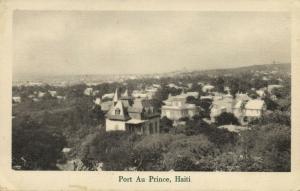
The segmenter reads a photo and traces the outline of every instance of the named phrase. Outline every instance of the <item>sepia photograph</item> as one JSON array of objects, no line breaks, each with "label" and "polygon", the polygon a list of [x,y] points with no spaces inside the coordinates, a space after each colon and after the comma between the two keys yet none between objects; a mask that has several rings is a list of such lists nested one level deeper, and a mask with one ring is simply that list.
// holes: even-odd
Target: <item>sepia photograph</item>
[{"label": "sepia photograph", "polygon": [[[99,11],[15,10],[12,17],[13,53],[12,76],[12,143],[11,168],[18,171],[164,171],[229,172],[291,172],[291,16],[289,12],[240,11]],[[176,182],[189,181],[188,176],[175,178]]]}]

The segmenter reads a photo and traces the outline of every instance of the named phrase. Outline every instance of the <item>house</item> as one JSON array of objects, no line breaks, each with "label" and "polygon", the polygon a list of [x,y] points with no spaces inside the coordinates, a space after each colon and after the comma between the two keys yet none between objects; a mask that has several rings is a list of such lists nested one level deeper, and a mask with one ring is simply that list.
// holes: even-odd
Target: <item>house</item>
[{"label": "house", "polygon": [[207,84],[208,85],[204,85],[202,88],[202,91],[204,92],[208,92],[207,93],[212,91],[214,88],[214,86]]},{"label": "house", "polygon": [[213,96],[211,95],[207,95],[209,96],[200,96],[200,100],[213,100]]},{"label": "house", "polygon": [[33,98],[32,100],[33,102],[37,102],[41,100],[37,98]]},{"label": "house", "polygon": [[64,153],[64,154],[68,153],[73,149],[69,148],[66,147],[62,149],[62,153]]},{"label": "house", "polygon": [[263,76],[262,79],[264,81],[269,81],[270,80],[267,76]]},{"label": "house", "polygon": [[84,91],[84,95],[91,96],[93,93],[93,88],[89,87],[90,88],[86,88]]},{"label": "house", "polygon": [[135,98],[142,98],[149,99],[153,99],[154,96],[158,90],[157,88],[148,88],[144,90],[134,90],[132,93],[132,97]]},{"label": "house", "polygon": [[[106,115],[106,131],[127,131],[139,134],[154,134],[159,133],[160,129],[159,128],[160,116],[149,99],[145,99],[139,98],[131,100],[133,102],[127,102],[131,97],[123,94],[123,98],[118,95],[117,89],[110,109]],[[128,103],[128,105],[125,104]]]},{"label": "house", "polygon": [[238,101],[242,100],[240,101],[247,101],[251,99],[246,93],[238,93],[240,92],[236,93],[236,100]]},{"label": "house", "polygon": [[137,90],[135,90],[132,92],[132,96],[135,98],[148,98],[148,94],[145,92]]},{"label": "house", "polygon": [[58,98],[56,99],[62,100],[66,99],[66,96],[61,96],[59,95],[55,97]]},{"label": "house", "polygon": [[169,83],[167,86],[170,88],[180,89],[184,89],[182,87],[178,86],[177,85],[173,83]]},{"label": "house", "polygon": [[255,100],[251,100],[245,101],[239,100],[235,105],[233,109],[233,113],[238,119],[241,124],[244,124],[248,122],[261,117],[266,110],[266,105],[264,101],[259,99],[253,99]]},{"label": "house", "polygon": [[158,90],[158,88],[153,87],[149,87],[145,89],[145,93],[146,92],[148,98],[151,99],[152,99]]},{"label": "house", "polygon": [[52,97],[56,97],[57,93],[57,91],[52,91],[50,90],[48,91],[49,93]]},{"label": "house", "polygon": [[105,94],[102,96],[102,100],[107,99],[112,99],[114,97],[114,93],[107,93],[109,94]]},{"label": "house", "polygon": [[38,98],[40,98],[44,97],[46,93],[44,92],[39,91],[38,94]]},{"label": "house", "polygon": [[226,86],[224,88],[224,92],[227,92],[229,94],[231,90],[230,87]]},{"label": "house", "polygon": [[263,98],[267,95],[266,94],[264,89],[258,89],[260,90],[256,90],[256,94],[260,96],[259,97]]},{"label": "house", "polygon": [[95,104],[97,105],[101,105],[101,98],[99,98],[97,97],[94,101]]},{"label": "house", "polygon": [[187,117],[190,118],[198,114],[199,114],[200,108],[194,104],[190,104],[186,103],[186,101],[187,95],[182,93],[182,94],[175,96],[173,96],[169,95],[168,99],[164,101],[165,105],[161,107],[161,117],[167,116],[166,117],[172,120],[180,120],[178,119]]},{"label": "house", "polygon": [[13,104],[14,103],[21,103],[21,97],[19,96],[16,96],[12,97]]},{"label": "house", "polygon": [[28,94],[28,98],[32,99],[36,97],[35,96],[34,94],[30,94],[29,96]]},{"label": "house", "polygon": [[266,112],[266,105],[264,101],[262,100],[254,99],[256,100],[249,100],[245,105],[244,117],[246,117],[246,120],[249,121],[256,118],[260,118],[262,115],[265,110]]},{"label": "house", "polygon": [[101,92],[98,90],[94,90],[92,93],[93,96],[95,96],[99,94]]},{"label": "house", "polygon": [[153,87],[159,89],[157,88],[161,88],[161,85],[159,84],[152,84]]},{"label": "house", "polygon": [[216,117],[220,115],[221,113],[225,112],[232,113],[234,103],[233,96],[230,95],[230,94],[226,94],[228,95],[216,96],[214,98],[211,107],[210,114],[211,122],[215,122]]}]

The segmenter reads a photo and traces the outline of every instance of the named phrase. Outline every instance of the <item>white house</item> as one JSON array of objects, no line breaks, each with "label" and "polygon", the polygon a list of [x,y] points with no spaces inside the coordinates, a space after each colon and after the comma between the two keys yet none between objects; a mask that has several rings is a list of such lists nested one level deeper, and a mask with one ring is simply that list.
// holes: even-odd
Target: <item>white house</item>
[{"label": "white house", "polygon": [[94,90],[92,93],[93,96],[95,96],[99,94],[99,90]]},{"label": "white house", "polygon": [[225,95],[219,96],[214,97],[214,99],[212,103],[210,113],[210,117],[212,122],[215,122],[215,118],[221,114],[225,112],[227,112],[232,113],[234,102],[233,97],[229,94]]},{"label": "white house", "polygon": [[93,88],[89,87],[90,88],[86,88],[84,91],[84,95],[91,96],[93,93]]},{"label": "white house", "polygon": [[207,84],[208,85],[204,85],[202,88],[202,91],[205,92],[211,92],[214,88],[214,86]]},{"label": "white house", "polygon": [[109,94],[105,94],[102,96],[102,100],[105,99],[112,99],[114,97],[114,93],[107,93]]},{"label": "white house", "polygon": [[266,109],[266,105],[264,101],[262,100],[254,99],[256,100],[249,100],[245,105],[245,107],[244,116],[248,118],[248,120],[261,117],[263,113]]},{"label": "white house", "polygon": [[[134,99],[130,105],[125,105],[122,99],[118,95],[116,91],[111,107],[106,116],[106,131],[126,131],[135,133],[140,134],[155,134],[159,133],[159,126],[160,118],[159,114],[152,105],[150,100],[146,99]],[[128,98],[132,96],[127,96]]]},{"label": "white house", "polygon": [[94,101],[95,104],[97,105],[101,105],[101,98],[99,98],[97,97]]},{"label": "white house", "polygon": [[39,91],[38,94],[39,99],[40,98],[44,97],[46,93],[44,92]]},{"label": "white house", "polygon": [[12,98],[13,102],[16,103],[21,103],[21,97],[19,96],[15,96],[13,97]]},{"label": "white house", "polygon": [[57,95],[57,91],[52,91],[50,90],[48,91],[51,96],[54,97]]},{"label": "white house", "polygon": [[234,106],[233,109],[233,114],[237,117],[240,122],[240,123],[244,124],[254,119],[259,118],[261,117],[266,110],[266,105],[264,101],[259,99],[256,99],[252,100],[238,100]]},{"label": "white house", "polygon": [[168,99],[164,101],[165,105],[161,107],[161,117],[167,116],[166,117],[172,120],[178,120],[181,118],[187,117],[190,118],[199,113],[200,109],[199,107],[194,104],[190,104],[186,103],[186,98],[187,98],[186,94],[182,94],[175,96],[170,96],[170,94]]},{"label": "white house", "polygon": [[256,92],[259,96],[260,97],[262,98],[265,97],[266,94],[264,89],[258,89],[260,90],[256,90]]}]

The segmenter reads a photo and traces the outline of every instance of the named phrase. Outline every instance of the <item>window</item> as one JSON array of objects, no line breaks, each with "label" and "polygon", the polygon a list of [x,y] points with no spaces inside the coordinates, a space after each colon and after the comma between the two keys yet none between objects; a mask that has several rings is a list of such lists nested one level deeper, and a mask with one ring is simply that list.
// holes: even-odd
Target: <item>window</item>
[{"label": "window", "polygon": [[118,108],[116,109],[115,110],[115,115],[120,115],[120,109]]}]

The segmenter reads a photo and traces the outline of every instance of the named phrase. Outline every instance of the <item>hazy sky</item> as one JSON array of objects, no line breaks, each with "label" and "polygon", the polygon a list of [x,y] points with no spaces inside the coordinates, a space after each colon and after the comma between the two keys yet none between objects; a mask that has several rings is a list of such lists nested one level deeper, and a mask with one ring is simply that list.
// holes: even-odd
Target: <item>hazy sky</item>
[{"label": "hazy sky", "polygon": [[234,67],[258,64],[269,64],[274,60],[282,62],[290,62],[290,17],[288,13],[270,12],[204,12],[190,11],[186,12],[152,11],[39,11],[15,11],[13,27],[14,31],[14,61],[13,70],[14,74],[26,73],[39,74],[84,74],[141,73],[163,72],[184,69],[205,69]]}]

